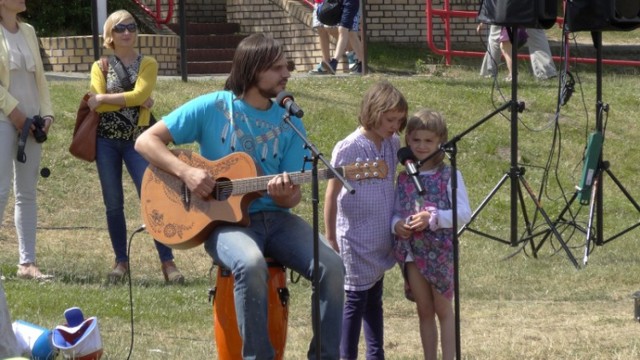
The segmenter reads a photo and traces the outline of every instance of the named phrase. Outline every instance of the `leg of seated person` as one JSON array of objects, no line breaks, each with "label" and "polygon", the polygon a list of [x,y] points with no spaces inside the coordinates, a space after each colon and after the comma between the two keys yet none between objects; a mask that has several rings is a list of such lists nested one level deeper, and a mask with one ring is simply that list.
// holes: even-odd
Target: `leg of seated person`
[{"label": "leg of seated person", "polygon": [[[359,0],[343,0],[343,10],[342,17],[339,24],[338,29],[339,36],[334,55],[330,62],[332,68],[335,72],[339,60],[345,53],[349,40],[350,35],[349,33],[355,26],[356,32],[358,28]],[[355,51],[357,56],[361,59],[362,51],[357,49],[357,44],[351,44]]]},{"label": "leg of seated person", "polygon": [[321,27],[316,30],[318,30],[319,42],[321,50],[323,60],[328,62],[330,59],[329,38],[329,34],[328,29],[324,27]]},{"label": "leg of seated person", "polygon": [[[344,267],[341,259],[337,253],[329,246],[324,238],[320,236],[319,249],[319,275],[318,295],[321,304],[320,313],[321,347],[320,351],[323,359],[338,359],[342,322],[342,315],[344,300]],[[313,228],[301,218],[291,213],[276,212],[264,213],[264,223],[269,232],[265,249],[265,254],[287,267],[299,273],[309,280],[313,279],[314,258],[313,243]],[[312,338],[308,354],[308,358],[315,358],[315,342]],[[256,219],[252,216],[252,225]]]},{"label": "leg of seated person", "polygon": [[358,32],[353,31],[349,31],[349,43],[350,47],[352,47],[356,54],[357,58],[361,61],[361,59],[364,59],[364,52],[363,48],[362,43],[358,34]]},{"label": "leg of seated person", "polygon": [[269,339],[267,316],[268,300],[268,268],[262,251],[263,245],[263,240],[251,227],[247,228],[238,226],[218,226],[205,243],[205,249],[217,263],[231,269],[234,277],[234,299],[237,321],[243,342],[242,355],[246,358],[273,358],[275,353]]}]

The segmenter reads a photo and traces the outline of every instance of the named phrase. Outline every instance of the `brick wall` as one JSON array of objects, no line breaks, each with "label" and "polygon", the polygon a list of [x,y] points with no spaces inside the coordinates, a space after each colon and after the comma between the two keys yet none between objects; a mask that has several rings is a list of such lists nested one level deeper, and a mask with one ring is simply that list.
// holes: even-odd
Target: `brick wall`
[{"label": "brick wall", "polygon": [[[295,62],[297,71],[309,71],[321,60],[321,54],[316,33],[311,28],[312,19],[311,10],[296,0],[227,0],[227,21],[240,23],[242,33],[265,32],[273,33],[275,37],[283,42],[287,51],[287,56]],[[389,42],[400,44],[414,45],[418,44],[427,47],[426,0],[366,0],[367,30],[368,42]],[[451,40],[458,46],[468,47],[477,44],[478,49],[482,48],[481,42],[475,30],[476,23],[474,18],[456,18],[451,20],[452,35]],[[477,11],[478,5],[477,0],[450,0],[451,10]],[[438,47],[444,47],[444,22],[438,18],[434,18],[434,41]],[[434,0],[432,7],[436,9],[443,9],[442,0]],[[333,53],[335,40],[331,45]]]},{"label": "brick wall", "polygon": [[295,0],[227,0],[227,21],[240,23],[242,33],[266,32],[271,33],[284,44],[288,59],[294,60],[297,71],[307,71],[320,61],[321,54],[316,33],[311,29],[312,15],[308,7]]},{"label": "brick wall", "polygon": [[[185,6],[185,15],[187,19],[187,22],[204,23],[221,23],[226,22],[226,4],[227,0],[187,0]],[[177,14],[180,1],[174,1]]]},{"label": "brick wall", "polygon": [[[407,44],[426,44],[428,35],[426,17],[426,0],[366,0],[367,29],[369,40],[374,42],[379,41]],[[451,41],[468,45],[480,42],[475,30],[477,24],[474,18],[451,18]],[[450,10],[478,12],[479,0],[449,0]],[[443,20],[438,17],[433,17],[433,24],[434,29],[433,34],[434,42],[438,44],[444,44],[444,29]],[[432,9],[444,9],[444,2],[440,0],[432,0]]]},{"label": "brick wall", "polygon": [[[185,15],[187,22],[204,23],[217,23],[226,22],[226,4],[227,0],[185,0]],[[173,0],[174,6],[172,17],[170,22],[176,23],[179,22],[179,10],[180,0]],[[167,16],[169,0],[160,0],[163,20]],[[141,2],[154,12],[156,9],[156,4],[157,0],[142,0]]]},{"label": "brick wall", "polygon": [[[189,0],[184,8],[188,22],[235,22],[240,24],[242,33],[269,32],[284,43],[289,58],[295,62],[296,70],[306,72],[314,67],[321,59],[321,54],[316,33],[311,29],[312,17],[311,10],[297,0]],[[379,41],[426,46],[427,37],[426,14],[426,0],[366,0],[366,8],[368,41],[375,42]],[[46,69],[50,71],[73,72],[88,72],[93,59],[93,41],[91,36],[80,36],[63,38],[41,38]],[[179,37],[172,35],[150,35],[140,34],[138,38],[139,51],[143,54],[154,56],[159,62],[159,74],[164,75],[177,75],[178,67]],[[482,48],[482,43],[475,31],[476,23],[475,19],[453,18],[451,22],[452,35],[451,40],[457,47],[469,47]],[[477,0],[450,0],[450,10],[477,11],[479,5]],[[434,41],[438,47],[444,48],[444,27],[442,19],[434,18]],[[433,0],[433,9],[443,9],[443,0]],[[178,21],[178,0],[172,18]],[[333,40],[331,47],[332,53],[336,44]],[[152,2],[155,7],[155,0],[146,0]]]},{"label": "brick wall", "polygon": [[[74,36],[71,37],[40,38],[45,70],[57,72],[89,72],[91,66],[94,61],[93,48],[93,36]],[[178,57],[179,37],[174,35],[151,35],[139,34],[137,41],[138,50],[141,54],[152,56],[158,61],[160,75],[177,75]],[[110,53],[110,50],[102,48],[105,54]],[[100,39],[100,46],[102,43],[102,39]]]}]

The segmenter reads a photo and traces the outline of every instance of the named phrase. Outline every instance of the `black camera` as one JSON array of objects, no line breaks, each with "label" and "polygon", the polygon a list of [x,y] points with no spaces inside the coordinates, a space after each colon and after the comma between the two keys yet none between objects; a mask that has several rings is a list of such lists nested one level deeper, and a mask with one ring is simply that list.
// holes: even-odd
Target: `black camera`
[{"label": "black camera", "polygon": [[45,125],[45,120],[41,117],[37,115],[35,115],[32,119],[32,123],[34,126],[34,128],[32,132],[36,141],[36,142],[41,143],[45,142],[47,139],[47,135],[45,131],[44,130]]}]

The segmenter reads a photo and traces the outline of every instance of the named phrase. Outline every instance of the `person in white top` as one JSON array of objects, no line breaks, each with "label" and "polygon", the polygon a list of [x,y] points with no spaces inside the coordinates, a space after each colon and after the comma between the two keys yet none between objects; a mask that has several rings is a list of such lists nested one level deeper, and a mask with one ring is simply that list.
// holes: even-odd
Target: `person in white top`
[{"label": "person in white top", "polygon": [[[42,273],[36,265],[36,230],[37,220],[36,187],[39,175],[42,147],[54,118],[46,78],[35,31],[32,26],[19,20],[18,15],[26,10],[25,0],[5,0],[0,2],[0,170],[0,216],[2,220],[13,182],[15,202],[15,224],[19,245],[19,260],[17,277],[27,279],[46,279],[51,277]],[[31,134],[22,134],[27,130]]]}]

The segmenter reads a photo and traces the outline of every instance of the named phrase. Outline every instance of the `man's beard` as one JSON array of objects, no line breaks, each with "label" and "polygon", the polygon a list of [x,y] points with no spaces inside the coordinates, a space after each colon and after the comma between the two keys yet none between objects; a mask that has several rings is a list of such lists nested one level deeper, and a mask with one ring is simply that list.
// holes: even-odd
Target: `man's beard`
[{"label": "man's beard", "polygon": [[260,88],[259,86],[258,90],[261,96],[265,98],[270,99],[277,97],[278,94],[280,90],[278,89],[282,86],[278,85],[276,88],[276,86],[268,88]]}]

